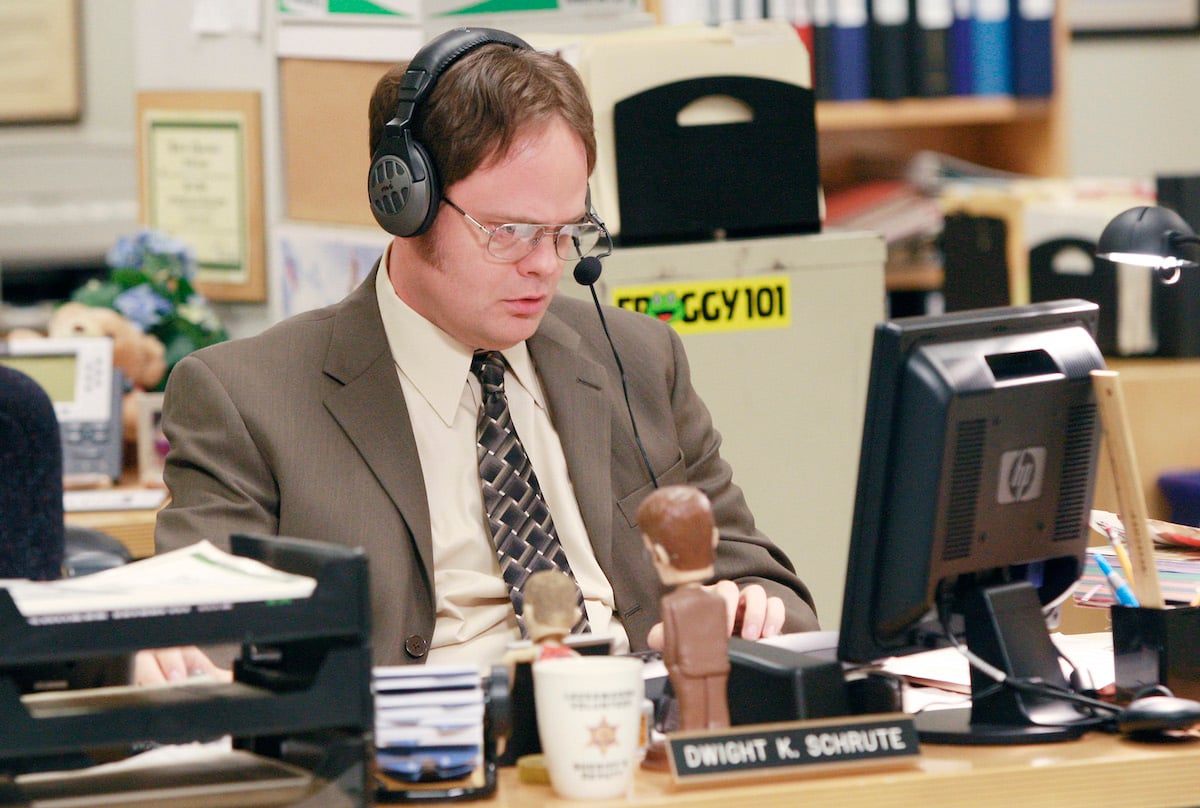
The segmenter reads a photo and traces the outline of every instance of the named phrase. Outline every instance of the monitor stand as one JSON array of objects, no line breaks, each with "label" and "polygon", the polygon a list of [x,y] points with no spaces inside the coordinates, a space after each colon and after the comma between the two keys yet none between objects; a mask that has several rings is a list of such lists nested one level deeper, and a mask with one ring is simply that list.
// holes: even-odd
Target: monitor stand
[{"label": "monitor stand", "polygon": [[[1020,692],[997,682],[971,666],[972,705],[968,708],[924,711],[913,718],[921,741],[929,743],[987,745],[1027,744],[1074,740],[1095,725],[1094,719],[1066,700]],[[1028,581],[973,589],[956,605],[961,607],[968,649],[1008,675],[1025,680],[1040,680],[1059,689],[1070,690],[1060,664],[1058,653],[1047,630],[1036,590]]]}]

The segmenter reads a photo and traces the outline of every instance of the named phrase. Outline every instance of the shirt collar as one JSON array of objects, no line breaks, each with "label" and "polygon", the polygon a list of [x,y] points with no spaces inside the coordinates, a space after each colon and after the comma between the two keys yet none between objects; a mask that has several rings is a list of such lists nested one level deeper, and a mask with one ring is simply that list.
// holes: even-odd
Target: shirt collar
[{"label": "shirt collar", "polygon": [[[464,380],[471,378],[470,365],[474,350],[451,336],[415,311],[396,294],[387,273],[391,242],[384,247],[376,280],[376,294],[391,355],[398,368],[441,419],[448,425],[452,423],[461,399]],[[544,409],[545,405],[526,342],[524,341],[502,352],[509,365],[509,373],[530,395],[538,407]]]}]

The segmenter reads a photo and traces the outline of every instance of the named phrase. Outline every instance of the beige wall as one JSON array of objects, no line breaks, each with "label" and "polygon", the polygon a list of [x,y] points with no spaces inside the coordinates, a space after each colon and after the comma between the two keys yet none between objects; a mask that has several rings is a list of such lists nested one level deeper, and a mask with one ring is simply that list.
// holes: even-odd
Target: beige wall
[{"label": "beige wall", "polygon": [[1200,105],[1196,101],[1195,82],[1200,76],[1200,35],[1188,36],[1074,40],[1069,53],[1067,87],[1069,156],[1073,174],[1080,176],[1146,176],[1171,173],[1200,173]]}]

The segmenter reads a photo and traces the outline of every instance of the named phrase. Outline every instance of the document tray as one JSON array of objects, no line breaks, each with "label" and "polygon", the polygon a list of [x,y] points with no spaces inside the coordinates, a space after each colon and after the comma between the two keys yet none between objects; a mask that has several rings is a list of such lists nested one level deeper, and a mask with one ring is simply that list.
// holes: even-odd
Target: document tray
[{"label": "document tray", "polygon": [[[287,601],[239,603],[221,607],[171,608],[170,613],[115,619],[95,614],[39,623],[21,616],[7,590],[0,590],[0,773],[12,774],[55,767],[44,765],[57,759],[72,761],[91,750],[204,741],[231,735],[236,747],[286,761],[290,750],[301,750],[327,780],[334,779],[361,800],[366,793],[374,712],[372,699],[367,560],[361,551],[293,538],[238,535],[231,537],[232,554],[253,558],[279,570],[316,579],[311,597]],[[22,695],[15,676],[24,666],[133,653],[149,647],[242,644],[242,656],[234,663],[234,683],[208,682],[158,688],[116,687]]]}]

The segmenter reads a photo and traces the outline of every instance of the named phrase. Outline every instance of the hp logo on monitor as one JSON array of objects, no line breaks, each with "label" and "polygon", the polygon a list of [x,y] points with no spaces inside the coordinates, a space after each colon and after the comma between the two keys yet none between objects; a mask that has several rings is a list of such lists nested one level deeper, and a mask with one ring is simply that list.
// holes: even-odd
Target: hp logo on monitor
[{"label": "hp logo on monitor", "polygon": [[997,498],[999,504],[1007,504],[1037,500],[1042,493],[1047,453],[1045,447],[1028,447],[1006,452],[1001,456],[998,485]]}]

